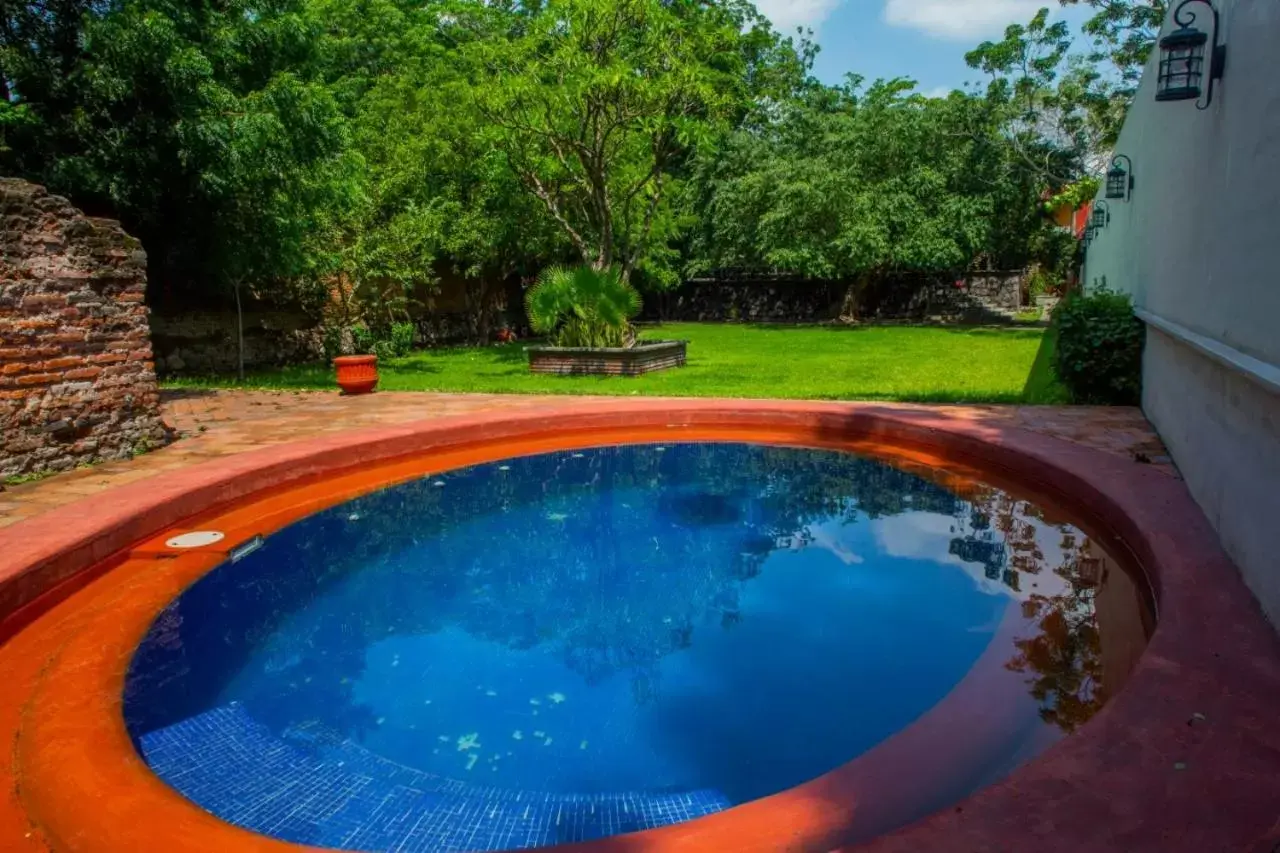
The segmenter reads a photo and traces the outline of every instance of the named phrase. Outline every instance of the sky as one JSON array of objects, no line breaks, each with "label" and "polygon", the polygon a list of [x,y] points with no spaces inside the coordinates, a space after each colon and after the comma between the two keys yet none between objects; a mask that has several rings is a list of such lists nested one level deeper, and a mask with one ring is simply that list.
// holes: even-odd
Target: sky
[{"label": "sky", "polygon": [[917,81],[920,92],[940,96],[971,81],[986,86],[983,74],[966,66],[963,55],[985,40],[999,40],[1008,23],[1027,23],[1039,8],[1046,6],[1075,25],[1088,16],[1077,6],[1062,12],[1056,0],[755,0],[756,5],[783,33],[793,33],[798,25],[811,28],[821,49],[813,72],[825,83],[838,83],[849,72],[861,74],[869,82],[877,78],[908,77]]}]

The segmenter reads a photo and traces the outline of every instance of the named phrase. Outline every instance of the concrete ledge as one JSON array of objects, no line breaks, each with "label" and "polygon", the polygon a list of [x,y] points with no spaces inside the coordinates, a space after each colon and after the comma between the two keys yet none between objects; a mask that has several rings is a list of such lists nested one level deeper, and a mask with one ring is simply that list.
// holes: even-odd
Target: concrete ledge
[{"label": "concrete ledge", "polygon": [[1140,308],[1135,308],[1135,313],[1143,322],[1179,342],[1188,346],[1221,365],[1238,373],[1271,393],[1280,394],[1280,368],[1244,353],[1218,341],[1199,334],[1181,325]]}]

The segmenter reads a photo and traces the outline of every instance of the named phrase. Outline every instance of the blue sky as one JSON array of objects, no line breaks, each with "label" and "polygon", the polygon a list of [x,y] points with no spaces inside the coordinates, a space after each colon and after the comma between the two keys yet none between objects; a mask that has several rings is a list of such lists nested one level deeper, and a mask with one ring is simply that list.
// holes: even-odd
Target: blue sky
[{"label": "blue sky", "polygon": [[1008,23],[1025,23],[1044,5],[1076,24],[1088,16],[1077,6],[1061,12],[1056,1],[1034,0],[755,0],[757,7],[772,20],[779,30],[789,33],[802,25],[813,29],[821,49],[814,73],[825,82],[836,83],[848,72],[859,73],[870,81],[880,77],[909,77],[917,81],[922,92],[940,95],[969,81],[986,84],[980,73],[965,66],[963,55],[985,39],[998,39]]}]

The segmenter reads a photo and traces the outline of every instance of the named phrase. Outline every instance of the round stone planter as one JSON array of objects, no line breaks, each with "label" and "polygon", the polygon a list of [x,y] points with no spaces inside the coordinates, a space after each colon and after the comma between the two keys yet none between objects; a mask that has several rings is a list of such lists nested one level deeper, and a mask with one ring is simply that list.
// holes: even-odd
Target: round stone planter
[{"label": "round stone planter", "polygon": [[377,360],[376,355],[357,355],[353,356],[343,356],[333,359],[337,374],[337,383],[345,394],[362,394],[372,392],[378,383]]},{"label": "round stone planter", "polygon": [[564,375],[615,375],[632,376],[685,365],[687,340],[648,341],[629,348],[585,348],[545,346],[532,346],[527,349],[531,372]]}]

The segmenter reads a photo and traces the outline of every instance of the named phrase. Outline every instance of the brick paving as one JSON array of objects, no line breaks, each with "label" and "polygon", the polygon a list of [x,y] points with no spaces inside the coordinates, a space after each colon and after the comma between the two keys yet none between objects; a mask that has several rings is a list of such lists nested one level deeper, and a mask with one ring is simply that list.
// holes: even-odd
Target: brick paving
[{"label": "brick paving", "polygon": [[[0,528],[80,499],[100,498],[118,486],[169,471],[268,446],[334,432],[487,411],[506,412],[562,407],[593,398],[556,396],[457,394],[402,392],[346,397],[333,392],[182,390],[162,393],[163,418],[181,437],[170,446],[129,460],[114,461],[55,475],[42,481],[9,487],[0,494]],[[1176,476],[1159,437],[1138,409],[1122,407],[951,406],[909,407],[936,409],[965,420],[1028,429],[1143,462]]]}]

